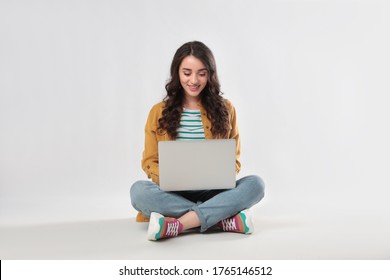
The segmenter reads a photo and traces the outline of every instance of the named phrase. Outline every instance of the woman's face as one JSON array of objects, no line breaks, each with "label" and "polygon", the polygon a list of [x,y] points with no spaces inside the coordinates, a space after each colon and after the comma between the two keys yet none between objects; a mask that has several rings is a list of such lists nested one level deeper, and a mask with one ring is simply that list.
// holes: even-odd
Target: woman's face
[{"label": "woman's face", "polygon": [[186,98],[198,98],[200,94],[207,84],[208,78],[208,72],[204,64],[197,58],[191,55],[183,59],[179,68],[179,73],[180,81],[185,93]]}]

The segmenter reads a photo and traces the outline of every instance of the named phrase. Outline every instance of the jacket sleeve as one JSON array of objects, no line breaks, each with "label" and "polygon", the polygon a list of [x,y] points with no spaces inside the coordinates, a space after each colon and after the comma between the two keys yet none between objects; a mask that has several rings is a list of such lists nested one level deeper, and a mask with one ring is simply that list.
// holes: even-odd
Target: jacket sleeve
[{"label": "jacket sleeve", "polygon": [[142,160],[142,168],[148,177],[152,179],[156,184],[159,184],[159,173],[158,150],[158,143],[156,135],[157,131],[157,125],[158,121],[157,117],[156,106],[151,109],[145,127],[145,135],[144,148]]},{"label": "jacket sleeve", "polygon": [[240,154],[241,145],[240,140],[240,136],[238,127],[237,122],[236,112],[235,108],[230,101],[226,101],[229,112],[230,131],[229,136],[230,139],[235,139],[236,141],[236,173],[238,174],[241,169]]}]

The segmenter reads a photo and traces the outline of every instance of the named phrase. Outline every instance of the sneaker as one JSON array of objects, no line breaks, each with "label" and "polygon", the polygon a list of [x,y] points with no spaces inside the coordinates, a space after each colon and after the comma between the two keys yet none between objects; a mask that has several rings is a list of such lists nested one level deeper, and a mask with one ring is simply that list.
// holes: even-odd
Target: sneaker
[{"label": "sneaker", "polygon": [[178,219],[165,217],[162,215],[158,213],[154,212],[152,212],[150,218],[147,236],[148,241],[149,240],[155,240],[174,237],[181,233],[183,229],[183,225],[181,223]]},{"label": "sneaker", "polygon": [[223,231],[232,232],[236,232],[240,233],[249,234],[253,232],[253,225],[250,212],[249,209],[245,209],[234,216],[223,220],[218,223],[218,224],[222,229]]}]

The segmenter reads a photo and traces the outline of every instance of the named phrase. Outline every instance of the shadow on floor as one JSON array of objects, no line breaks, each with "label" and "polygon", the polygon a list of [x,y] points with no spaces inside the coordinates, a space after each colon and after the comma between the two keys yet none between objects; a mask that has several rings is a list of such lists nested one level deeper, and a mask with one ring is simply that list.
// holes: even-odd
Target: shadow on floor
[{"label": "shadow on floor", "polygon": [[[302,227],[299,223],[289,220],[278,220],[273,219],[256,221],[257,229],[253,235],[245,235],[233,233],[224,233],[215,229],[201,234],[196,229],[185,233],[177,238],[155,242],[146,241],[147,223],[136,223],[134,218],[124,219],[91,221],[67,223],[14,226],[0,226],[0,259],[126,259],[180,258],[195,259],[204,259],[204,251],[208,251],[208,257],[220,259],[244,256],[250,257],[252,253],[245,253],[241,251],[244,247],[253,248],[254,243],[259,243],[264,233],[283,230],[287,228]],[[225,248],[230,248],[228,254],[224,253]],[[236,250],[235,254],[231,254],[231,250]],[[173,251],[171,245],[175,246]]]}]

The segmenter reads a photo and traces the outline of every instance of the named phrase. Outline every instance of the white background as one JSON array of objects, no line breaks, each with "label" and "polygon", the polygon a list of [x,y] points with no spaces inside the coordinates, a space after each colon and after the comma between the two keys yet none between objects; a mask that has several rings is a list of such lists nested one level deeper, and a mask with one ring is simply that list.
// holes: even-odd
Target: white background
[{"label": "white background", "polygon": [[[315,278],[320,280],[335,279],[348,279],[352,278],[357,280],[370,279],[387,280],[389,276],[388,265],[389,261],[332,261],[328,260],[322,261],[278,261],[274,260],[270,261],[253,261],[248,260],[237,262],[237,260],[207,262],[206,260],[190,261],[180,260],[170,261],[164,260],[154,261],[125,261],[111,260],[100,261],[96,260],[92,261],[30,261],[3,261],[2,274],[3,279],[10,280],[17,280],[26,278],[35,280],[42,279],[42,280],[53,279],[54,274],[57,280],[78,279],[154,279],[196,279],[200,280],[207,279],[253,279],[260,278],[277,280],[292,279],[306,280]],[[183,273],[185,269],[195,271],[194,275],[184,276],[164,276],[152,274],[151,270],[161,270],[169,271]],[[245,267],[252,268],[259,267],[258,271],[263,272],[263,275],[259,274],[247,274],[237,275],[239,270],[243,271]],[[131,274],[138,269],[139,272],[143,267],[144,271],[149,268],[149,275],[137,276]],[[221,273],[220,267],[224,267],[229,270],[230,274]],[[128,268],[128,275],[120,275],[121,268],[123,272]],[[272,268],[271,275],[267,275],[270,270],[267,268]],[[199,274],[199,269],[203,269],[203,274]],[[236,275],[232,275],[234,270],[236,271]]]},{"label": "white background", "polygon": [[[223,94],[236,106],[242,141],[242,175],[259,174],[266,182],[266,199],[256,209],[264,215],[277,212],[286,216],[292,213],[309,214],[326,219],[341,215],[347,220],[352,214],[361,225],[374,220],[382,227],[371,232],[389,230],[389,167],[390,43],[390,5],[383,1],[181,1],[177,0],[157,1],[86,1],[21,1],[1,0],[0,5],[0,223],[4,225],[48,223],[134,216],[128,194],[132,181],[145,178],[140,166],[143,144],[143,129],[150,106],[162,100],[172,58],[177,48],[187,41],[201,40],[215,53]],[[390,256],[388,251],[383,251],[378,257]]]}]

